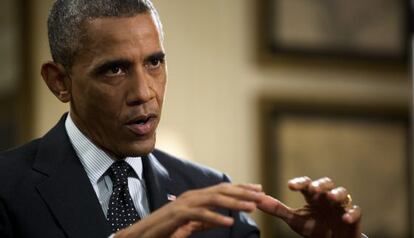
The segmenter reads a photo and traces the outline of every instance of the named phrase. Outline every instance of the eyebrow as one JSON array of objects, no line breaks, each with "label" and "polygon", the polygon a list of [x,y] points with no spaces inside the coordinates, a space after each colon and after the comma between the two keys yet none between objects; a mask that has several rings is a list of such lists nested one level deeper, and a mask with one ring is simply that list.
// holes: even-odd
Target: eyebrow
[{"label": "eyebrow", "polygon": [[161,60],[165,59],[165,53],[161,51],[150,55],[145,58],[145,62],[148,62],[154,60],[158,60],[162,59]]}]

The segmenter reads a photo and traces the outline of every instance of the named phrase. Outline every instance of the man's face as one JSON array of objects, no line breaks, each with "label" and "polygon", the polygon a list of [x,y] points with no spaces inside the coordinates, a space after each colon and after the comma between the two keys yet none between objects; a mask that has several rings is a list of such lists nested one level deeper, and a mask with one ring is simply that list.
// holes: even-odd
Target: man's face
[{"label": "man's face", "polygon": [[76,124],[93,142],[112,155],[118,158],[129,156],[144,156],[153,150],[155,142],[155,131],[159,122],[161,113],[167,76],[164,51],[158,30],[151,14],[139,14],[133,17],[115,18],[100,18],[91,20],[85,23],[86,39],[83,40],[81,49],[75,57],[73,66],[70,71],[71,113],[73,119]]}]

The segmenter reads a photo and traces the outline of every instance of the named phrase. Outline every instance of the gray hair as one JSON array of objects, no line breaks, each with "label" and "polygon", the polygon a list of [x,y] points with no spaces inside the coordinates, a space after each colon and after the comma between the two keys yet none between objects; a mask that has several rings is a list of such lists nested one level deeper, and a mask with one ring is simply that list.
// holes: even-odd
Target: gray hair
[{"label": "gray hair", "polygon": [[150,0],[56,0],[51,9],[48,18],[48,34],[51,53],[54,62],[62,64],[68,71],[73,65],[74,58],[81,45],[82,35],[84,34],[83,23],[87,20],[106,17],[130,17],[144,13],[150,13],[155,19],[161,38],[163,38],[162,24],[161,24],[158,13]]}]

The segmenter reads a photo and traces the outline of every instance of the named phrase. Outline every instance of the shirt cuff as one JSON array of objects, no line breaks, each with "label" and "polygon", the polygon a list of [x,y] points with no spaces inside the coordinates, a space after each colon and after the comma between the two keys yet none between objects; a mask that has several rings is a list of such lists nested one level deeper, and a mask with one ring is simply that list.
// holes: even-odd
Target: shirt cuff
[{"label": "shirt cuff", "polygon": [[[115,236],[115,234],[111,234],[108,238],[114,238]],[[362,238],[366,238],[368,237],[364,237]]]},{"label": "shirt cuff", "polygon": [[[361,236],[361,238],[368,238],[368,236],[366,236],[366,235],[362,233]],[[110,236],[110,238],[111,238],[111,237]]]}]

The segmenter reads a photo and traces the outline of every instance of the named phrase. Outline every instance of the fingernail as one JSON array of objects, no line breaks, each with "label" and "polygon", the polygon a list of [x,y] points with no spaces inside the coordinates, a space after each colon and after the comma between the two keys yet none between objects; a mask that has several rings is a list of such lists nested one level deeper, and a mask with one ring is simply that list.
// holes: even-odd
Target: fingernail
[{"label": "fingernail", "polygon": [[320,183],[316,181],[315,181],[311,183],[310,189],[313,190],[313,191],[318,193],[319,191],[320,193],[320,186],[319,188],[320,184]]},{"label": "fingernail", "polygon": [[262,185],[260,184],[255,184],[249,183],[244,185],[252,189],[260,191],[262,190]]},{"label": "fingernail", "polygon": [[233,224],[234,221],[233,218],[229,217],[223,217],[222,220],[223,222],[230,225]]},{"label": "fingernail", "polygon": [[337,195],[339,192],[339,190],[338,189],[334,189],[329,192],[329,193],[333,195]]},{"label": "fingernail", "polygon": [[304,179],[302,178],[296,178],[292,179],[288,182],[291,183],[303,183],[304,181]]},{"label": "fingernail", "polygon": [[317,181],[313,181],[311,184],[311,186],[315,187],[319,186],[319,182]]},{"label": "fingernail", "polygon": [[351,215],[349,214],[344,214],[343,216],[343,220],[348,223],[350,224],[353,223],[353,220]]},{"label": "fingernail", "polygon": [[260,190],[262,190],[262,185],[260,184],[251,184],[252,186]]},{"label": "fingernail", "polygon": [[249,202],[241,202],[241,205],[246,208],[251,209],[255,209],[256,206],[255,203]]},{"label": "fingernail", "polygon": [[251,191],[251,193],[250,191],[251,195],[255,197],[255,198],[259,198],[265,195],[265,194],[266,193],[262,192]]}]

